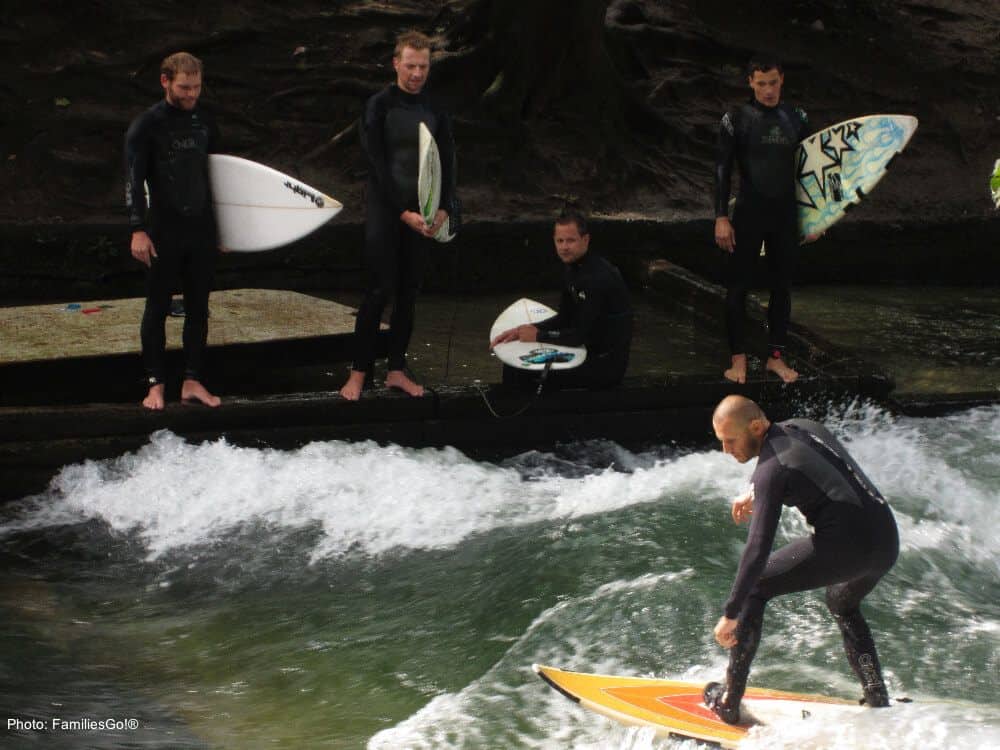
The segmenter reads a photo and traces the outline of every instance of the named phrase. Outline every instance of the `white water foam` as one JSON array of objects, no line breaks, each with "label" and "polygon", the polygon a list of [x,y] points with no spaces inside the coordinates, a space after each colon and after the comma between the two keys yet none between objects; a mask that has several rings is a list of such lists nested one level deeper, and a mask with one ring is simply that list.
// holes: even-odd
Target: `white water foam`
[{"label": "white water foam", "polygon": [[245,523],[264,523],[293,528],[319,525],[324,533],[312,556],[316,559],[358,552],[376,555],[395,549],[426,549],[454,547],[467,537],[504,527],[600,514],[678,494],[735,495],[741,481],[741,469],[720,454],[691,454],[626,473],[610,470],[571,479],[552,475],[525,481],[516,469],[472,461],[454,449],[409,449],[365,443],[328,442],[311,444],[292,452],[235,447],[222,440],[195,446],[168,432],[158,432],[144,449],[111,462],[89,462],[64,468],[52,482],[52,494],[37,505],[30,516],[6,524],[6,531],[99,518],[117,532],[139,534],[153,559],[173,549],[214,541]]},{"label": "white water foam", "polygon": [[[313,560],[356,552],[377,555],[393,549],[452,548],[466,538],[498,528],[611,513],[641,503],[718,498],[721,507],[742,490],[752,468],[713,450],[656,460],[631,460],[625,451],[616,463],[635,466],[629,473],[611,470],[569,477],[543,473],[528,480],[515,469],[472,461],[454,449],[411,449],[367,443],[317,442],[295,451],[241,448],[221,440],[195,446],[168,432],[158,432],[144,449],[112,461],[86,462],[63,469],[52,482],[52,491],[23,515],[0,526],[0,533],[97,517],[119,533],[138,533],[153,558],[178,548],[216,541],[245,523],[264,523],[288,528],[319,527],[323,531],[312,554]],[[942,549],[978,565],[1000,566],[995,530],[1000,524],[1000,496],[995,479],[1000,462],[1000,407],[937,420],[893,420],[882,413],[860,410],[829,422],[890,501],[899,519],[904,550]],[[786,513],[783,531],[797,534],[805,528],[794,513]]]},{"label": "white water foam", "polygon": [[903,550],[943,549],[951,556],[977,564],[995,567],[1000,575],[996,529],[1000,524],[1000,407],[990,407],[938,419],[902,419],[894,422],[867,418],[842,420],[828,424],[887,498],[896,512]]}]

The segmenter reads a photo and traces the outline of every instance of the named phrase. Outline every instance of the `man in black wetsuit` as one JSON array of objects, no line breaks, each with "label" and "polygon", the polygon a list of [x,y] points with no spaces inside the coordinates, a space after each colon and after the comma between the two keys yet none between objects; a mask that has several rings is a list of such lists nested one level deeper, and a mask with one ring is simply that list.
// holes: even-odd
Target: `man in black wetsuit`
[{"label": "man in black wetsuit", "polygon": [[[716,641],[731,650],[725,684],[709,683],[705,689],[705,703],[728,723],[738,723],[740,703],[760,637],[765,606],[772,597],[825,586],[827,605],[840,628],[848,661],[862,685],[865,704],[874,707],[888,706],[888,698],[872,634],[860,610],[861,601],[896,562],[900,543],[893,515],[884,498],[837,439],[820,424],[800,418],[772,424],[757,404],[741,396],[729,396],[719,403],[713,416],[713,427],[724,451],[741,463],[758,458],[748,492],[733,502],[731,513],[737,524],[751,519],[748,538],[724,612],[714,629]],[[783,505],[796,506],[813,528],[813,534],[771,552]]]},{"label": "man in black wetsuit", "polygon": [[[771,293],[768,308],[769,347],[766,368],[786,382],[793,382],[799,374],[784,362],[783,357],[791,308],[790,285],[792,266],[798,242],[794,155],[798,144],[809,132],[808,120],[804,111],[781,101],[783,74],[780,64],[764,57],[756,57],[748,64],[748,83],[754,94],[749,102],[725,112],[720,125],[715,173],[715,243],[728,254],[726,273],[726,318],[732,365],[725,372],[725,377],[737,383],[746,382],[747,357],[744,335],[747,296],[762,243],[766,242],[766,259]],[[739,163],[740,182],[733,222],[728,217],[733,162]]]},{"label": "man in black wetsuit", "polygon": [[[549,383],[558,387],[608,388],[620,383],[627,368],[632,331],[632,311],[627,288],[617,268],[603,258],[589,250],[590,235],[585,217],[575,211],[565,211],[556,219],[553,237],[556,252],[564,266],[564,286],[557,315],[535,325],[527,324],[503,332],[491,342],[491,348],[501,343],[512,341],[551,343],[574,347],[587,346],[587,356],[583,364],[577,368],[549,372]],[[514,384],[533,382],[537,374],[504,366],[504,382]]]},{"label": "man in black wetsuit", "polygon": [[[455,168],[454,145],[450,119],[424,91],[430,65],[430,39],[419,32],[407,32],[398,38],[393,59],[397,81],[367,100],[361,124],[361,137],[369,168],[365,247],[366,292],[356,317],[353,364],[350,376],[339,392],[347,400],[358,400],[373,369],[377,336],[383,311],[391,299],[393,305],[388,336],[388,369],[385,384],[414,396],[423,396],[423,388],[405,374],[406,354],[413,329],[416,297],[421,285],[427,245],[446,221],[455,204]],[[417,189],[419,145],[418,130],[421,121],[428,127],[438,146],[442,169],[440,209],[429,226],[419,212]]]},{"label": "man in black wetsuit", "polygon": [[[132,231],[130,249],[133,256],[148,267],[146,303],[141,326],[142,355],[149,389],[142,405],[155,411],[165,408],[165,319],[169,313],[173,289],[180,280],[184,296],[185,318],[183,330],[185,369],[181,392],[182,402],[196,401],[215,408],[221,400],[206,389],[201,381],[208,326],[208,302],[218,250],[208,171],[208,154],[216,150],[219,134],[213,117],[197,104],[202,88],[202,64],[195,56],[182,52],[168,56],[162,63],[160,81],[166,97],[132,122],[125,137],[126,203]],[[149,206],[145,197],[144,182],[149,186]]]}]

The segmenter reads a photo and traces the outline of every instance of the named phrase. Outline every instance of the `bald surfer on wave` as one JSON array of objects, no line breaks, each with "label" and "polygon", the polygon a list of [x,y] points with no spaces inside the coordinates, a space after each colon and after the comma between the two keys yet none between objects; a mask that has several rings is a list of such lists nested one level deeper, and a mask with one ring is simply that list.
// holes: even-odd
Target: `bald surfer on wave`
[{"label": "bald surfer on wave", "polygon": [[[899,545],[896,523],[887,502],[842,445],[822,424],[800,418],[772,424],[755,401],[735,395],[724,398],[713,413],[713,427],[723,451],[742,463],[758,458],[748,491],[732,503],[731,514],[736,523],[750,522],[748,538],[731,591],[713,634],[720,645],[731,650],[725,683],[709,682],[704,691],[705,704],[727,723],[737,723],[752,661],[760,641],[764,610],[772,597],[825,587],[826,603],[840,629],[849,664],[862,684],[865,704],[876,708],[890,705],[871,631],[859,608],[862,600],[897,561]],[[813,533],[771,552],[784,505],[796,507],[813,528]]]}]

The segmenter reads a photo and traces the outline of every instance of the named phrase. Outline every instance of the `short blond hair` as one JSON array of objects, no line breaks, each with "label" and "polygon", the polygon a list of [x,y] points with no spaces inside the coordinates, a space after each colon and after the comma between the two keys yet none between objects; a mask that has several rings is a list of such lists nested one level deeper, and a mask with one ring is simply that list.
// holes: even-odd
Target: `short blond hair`
[{"label": "short blond hair", "polygon": [[401,34],[397,37],[394,52],[394,58],[400,58],[404,48],[409,47],[417,51],[424,50],[431,50],[432,44],[430,37],[423,33],[415,30],[409,30]]},{"label": "short blond hair", "polygon": [[190,75],[201,74],[203,70],[203,65],[200,59],[189,53],[181,51],[171,54],[162,61],[160,69],[161,75],[165,76],[168,80],[172,81],[178,73],[184,73]]}]

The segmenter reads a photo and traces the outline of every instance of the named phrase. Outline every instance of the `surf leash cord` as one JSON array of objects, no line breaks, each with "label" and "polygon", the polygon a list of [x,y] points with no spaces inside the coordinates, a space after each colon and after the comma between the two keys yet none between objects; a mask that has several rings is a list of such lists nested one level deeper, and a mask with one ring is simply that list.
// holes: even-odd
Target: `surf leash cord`
[{"label": "surf leash cord", "polygon": [[551,358],[546,361],[537,386],[534,393],[528,402],[515,411],[509,414],[500,414],[490,401],[486,392],[478,382],[475,386],[491,414],[498,419],[506,419],[515,418],[524,414],[533,406],[540,397],[544,388],[548,374],[555,360]]}]

